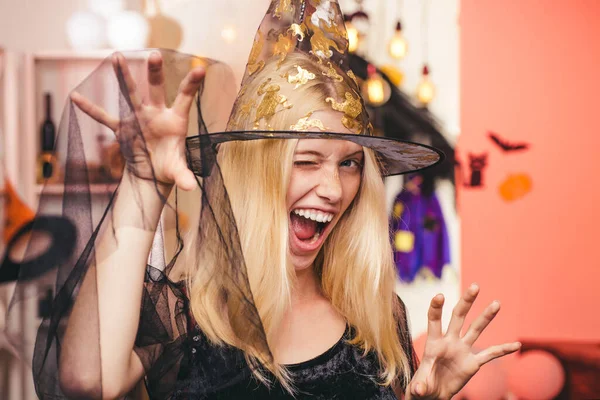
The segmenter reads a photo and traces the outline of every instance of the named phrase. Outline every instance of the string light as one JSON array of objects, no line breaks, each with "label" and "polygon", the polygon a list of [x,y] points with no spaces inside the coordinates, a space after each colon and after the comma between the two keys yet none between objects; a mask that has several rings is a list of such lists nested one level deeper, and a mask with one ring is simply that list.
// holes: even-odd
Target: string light
[{"label": "string light", "polygon": [[377,107],[386,103],[389,99],[391,95],[391,89],[389,83],[382,78],[373,64],[368,64],[367,71],[368,78],[364,83],[361,89],[365,98],[370,106]]},{"label": "string light", "polygon": [[370,26],[369,15],[364,10],[362,4],[364,0],[354,0],[358,6],[358,10],[350,14],[344,16],[345,25],[349,42],[348,49],[350,53],[356,53],[359,49],[366,36]]},{"label": "string light", "polygon": [[235,26],[230,24],[224,26],[221,32],[221,35],[225,42],[229,43],[233,43],[236,40],[237,36],[237,30]]},{"label": "string light", "polygon": [[398,21],[396,27],[394,35],[390,41],[388,45],[388,51],[391,57],[395,59],[399,60],[403,59],[406,55],[408,50],[408,45],[402,33],[402,26],[400,21]]},{"label": "string light", "polygon": [[421,80],[417,88],[417,97],[420,102],[426,107],[433,99],[435,95],[435,87],[431,81],[429,75],[430,72],[427,63],[423,67]]},{"label": "string light", "polygon": [[427,0],[423,0],[422,21],[423,52],[424,56],[423,66],[421,79],[417,87],[417,98],[422,105],[426,107],[431,103],[435,95],[435,86],[430,78],[430,71],[428,63],[428,37],[429,29],[428,31],[429,1]]},{"label": "string light", "polygon": [[[231,44],[237,39],[238,29],[235,23],[225,23],[221,30],[221,36],[226,43]],[[222,2],[222,4],[228,12],[227,13],[231,19],[224,22],[236,21],[237,9],[234,5],[232,0],[227,0]]]},{"label": "string light", "polygon": [[354,53],[355,53],[358,48],[359,44],[359,33],[357,29],[348,18],[345,23],[346,28],[349,42],[348,47],[349,52]]}]

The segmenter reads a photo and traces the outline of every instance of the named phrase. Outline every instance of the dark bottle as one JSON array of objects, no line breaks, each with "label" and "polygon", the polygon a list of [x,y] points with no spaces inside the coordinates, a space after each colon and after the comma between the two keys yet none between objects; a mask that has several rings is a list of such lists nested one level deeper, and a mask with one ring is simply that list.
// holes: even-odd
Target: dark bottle
[{"label": "dark bottle", "polygon": [[51,116],[52,101],[51,94],[46,92],[45,97],[45,109],[46,107],[45,119],[42,125],[41,130],[41,136],[42,152],[53,152],[54,148],[54,143],[56,135],[56,128]]},{"label": "dark bottle", "polygon": [[40,133],[41,149],[40,156],[38,162],[38,182],[42,182],[48,179],[54,178],[56,174],[56,159],[54,149],[56,134],[56,127],[52,119],[52,98],[50,93],[45,93],[45,119],[41,127]]}]

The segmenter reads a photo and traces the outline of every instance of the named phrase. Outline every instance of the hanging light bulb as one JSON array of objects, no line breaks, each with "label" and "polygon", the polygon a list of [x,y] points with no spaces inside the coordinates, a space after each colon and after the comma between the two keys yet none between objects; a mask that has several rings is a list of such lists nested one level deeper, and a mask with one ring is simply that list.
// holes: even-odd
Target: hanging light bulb
[{"label": "hanging light bulb", "polygon": [[435,95],[435,87],[431,81],[429,77],[429,69],[427,64],[424,64],[422,72],[422,77],[420,82],[417,88],[417,97],[420,102],[426,107],[433,99]]},{"label": "hanging light bulb", "polygon": [[224,26],[221,32],[222,37],[226,43],[233,43],[237,37],[237,31],[235,26],[230,24]]},{"label": "hanging light bulb", "polygon": [[371,106],[376,107],[383,105],[388,101],[391,95],[391,89],[389,83],[382,78],[373,64],[368,64],[367,71],[368,79],[363,84],[361,89],[363,97],[365,98],[367,103]]},{"label": "hanging light bulb", "polygon": [[408,45],[402,33],[402,28],[401,23],[402,22],[398,21],[396,27],[394,35],[390,41],[388,45],[388,51],[391,56],[395,59],[399,60],[403,59],[406,55],[408,50]]},{"label": "hanging light bulb", "polygon": [[350,53],[354,53],[358,49],[359,41],[359,33],[355,26],[354,26],[350,20],[346,20],[345,24],[349,42],[348,45],[348,49]]}]

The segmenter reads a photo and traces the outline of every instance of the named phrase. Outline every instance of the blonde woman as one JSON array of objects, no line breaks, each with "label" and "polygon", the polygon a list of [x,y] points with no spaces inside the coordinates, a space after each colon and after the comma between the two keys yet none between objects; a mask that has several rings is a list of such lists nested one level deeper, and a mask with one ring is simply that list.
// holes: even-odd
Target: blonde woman
[{"label": "blonde woman", "polygon": [[[128,165],[115,196],[84,252],[94,254],[94,262],[75,278],[72,293],[58,293],[53,314],[68,315],[64,335],[57,330],[37,345],[33,369],[39,392],[52,397],[122,398],[143,378],[152,399],[273,399],[296,398],[333,399],[448,399],[458,392],[484,363],[518,350],[519,343],[506,343],[474,353],[471,347],[499,310],[497,302],[490,305],[462,335],[463,323],[480,289],[475,285],[468,288],[455,308],[445,334],[441,327],[442,294],[431,299],[427,344],[419,365],[413,350],[404,306],[394,291],[396,276],[390,245],[382,176],[412,171],[435,164],[441,157],[433,148],[372,136],[367,114],[352,73],[343,67],[345,33],[337,1],[273,1],[257,34],[245,75],[225,132],[186,138],[195,97],[205,105],[211,67],[195,67],[182,79],[175,96],[168,96],[164,52],[152,52],[147,59],[147,90],[142,90],[128,61],[118,53],[111,59],[120,87],[118,118],[76,91],[71,95],[72,104],[92,119],[116,132]],[[150,266],[160,242],[156,230],[167,199],[175,187],[187,191],[199,187],[201,194],[200,222],[183,241],[175,259],[160,269]],[[58,383],[45,374],[45,368],[54,340],[58,339]],[[75,299],[71,309],[58,310],[61,296]],[[198,108],[198,120],[207,118],[206,109]],[[69,120],[70,133],[79,121]]]},{"label": "blonde woman", "polygon": [[[442,295],[431,300],[428,344],[419,369],[412,351],[405,310],[394,292],[395,272],[389,240],[382,174],[373,151],[350,141],[334,139],[251,140],[222,143],[217,156],[238,228],[250,285],[273,358],[254,342],[239,343],[220,285],[211,268],[219,268],[220,257],[193,260],[194,250],[184,252],[191,319],[195,320],[200,350],[228,346],[231,359],[240,361],[240,354],[262,366],[207,398],[280,398],[295,397],[387,399],[402,396],[407,387],[407,398],[451,398],[485,362],[518,349],[518,344],[506,344],[473,354],[470,347],[498,311],[498,304],[491,304],[462,337],[460,333],[464,319],[479,290],[473,285],[455,308],[447,333],[442,336],[441,321]],[[155,365],[145,365],[134,348],[145,261],[154,237],[149,231],[116,232],[118,247],[97,271],[101,331],[102,391],[104,398],[120,398]],[[191,171],[187,168],[183,148],[187,125],[186,116],[203,74],[202,68],[191,71],[171,109],[139,103],[139,120],[145,121],[147,149],[152,156],[152,169],[164,197],[176,186],[187,191],[196,185]],[[328,80],[318,77],[298,91],[284,92],[288,102],[298,105],[278,112],[269,123],[273,126],[292,126],[311,112],[311,119],[336,132],[352,134],[341,122],[340,113],[333,110],[326,99],[345,90],[345,83]],[[157,224],[164,203],[155,195],[153,185],[132,175],[123,180],[115,205],[115,219],[141,218],[136,200],[128,196],[132,180],[142,195],[145,218]],[[66,393],[79,396],[94,387],[70,368],[86,359],[70,343],[78,343],[76,326],[67,329],[62,356],[62,385]],[[266,65],[262,73],[283,86],[284,75],[298,66],[307,70],[324,71],[324,67],[299,54],[288,58],[279,68],[280,74],[274,73],[276,61]],[[82,97],[74,93],[73,100],[83,110],[107,126],[118,126]],[[172,392],[188,399],[203,392],[200,374],[196,374],[198,392],[194,394],[193,371],[178,376],[188,383],[185,390]],[[150,82],[161,82],[161,56],[155,52],[148,61]],[[245,114],[233,113],[231,120],[248,129],[256,122],[255,111]],[[115,275],[128,284],[115,293]],[[150,101],[161,105],[160,89]],[[125,273],[121,265],[139,265]],[[131,279],[122,279],[124,273],[131,274]],[[193,362],[184,369],[194,369]],[[247,94],[255,90],[248,85]],[[137,97],[132,88],[131,98]]]}]

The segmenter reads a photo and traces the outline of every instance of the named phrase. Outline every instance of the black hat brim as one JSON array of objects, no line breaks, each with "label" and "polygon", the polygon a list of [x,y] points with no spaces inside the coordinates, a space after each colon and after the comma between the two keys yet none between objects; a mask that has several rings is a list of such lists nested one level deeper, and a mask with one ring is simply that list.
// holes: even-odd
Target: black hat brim
[{"label": "black hat brim", "polygon": [[346,140],[374,150],[378,156],[383,176],[389,176],[416,172],[439,165],[446,158],[443,152],[433,147],[422,144],[385,137],[333,132],[308,132],[275,130],[271,131],[257,130],[250,131],[229,131],[188,137],[186,145],[191,155],[190,163],[192,170],[196,175],[203,176],[203,165],[206,161],[199,160],[193,155],[203,146],[210,145],[214,146],[231,141],[242,141],[272,139],[321,139]]}]

